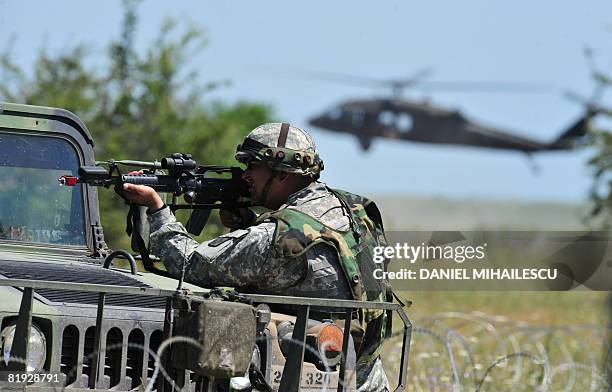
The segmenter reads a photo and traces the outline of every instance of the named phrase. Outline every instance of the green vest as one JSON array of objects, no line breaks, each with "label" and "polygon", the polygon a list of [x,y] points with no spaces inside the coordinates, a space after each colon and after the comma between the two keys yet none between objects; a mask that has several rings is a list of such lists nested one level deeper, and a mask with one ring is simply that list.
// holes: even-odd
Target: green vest
[{"label": "green vest", "polygon": [[[331,190],[338,198],[348,214],[351,223],[349,229],[345,231],[332,229],[313,217],[298,210],[287,208],[265,213],[258,217],[258,223],[271,218],[277,224],[274,241],[275,257],[294,258],[301,256],[313,246],[323,243],[330,245],[337,251],[339,261],[352,293],[353,299],[361,301],[381,301],[390,300],[390,287],[386,281],[374,279],[373,270],[383,268],[373,262],[374,247],[386,245],[385,235],[380,212],[373,202],[363,197],[339,190]],[[358,353],[359,361],[368,361],[378,356],[386,331],[391,330],[385,312],[381,310],[365,310],[358,315],[365,332]]]}]

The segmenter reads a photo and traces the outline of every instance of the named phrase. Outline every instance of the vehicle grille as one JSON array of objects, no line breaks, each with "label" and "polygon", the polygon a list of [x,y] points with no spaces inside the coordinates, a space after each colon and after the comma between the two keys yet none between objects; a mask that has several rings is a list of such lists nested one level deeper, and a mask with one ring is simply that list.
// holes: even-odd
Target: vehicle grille
[{"label": "vehicle grille", "polygon": [[[107,332],[104,356],[104,379],[98,382],[98,388],[108,389],[127,390],[137,388],[144,380],[145,384],[154,372],[154,360],[150,357],[147,361],[144,356],[146,352],[143,348],[145,344],[145,336],[146,332],[138,328],[127,331],[121,328],[113,327]],[[79,337],[84,332],[74,325],[68,325],[63,329],[61,347],[61,364],[60,371],[66,375],[66,386],[72,388],[88,388],[88,381],[91,374],[92,359],[94,354],[95,334],[95,327],[91,326],[87,328],[84,334],[83,352],[79,352]],[[163,338],[162,330],[156,329],[150,332],[148,347],[154,353],[159,347]],[[121,378],[121,366],[124,355],[126,366],[126,379],[123,385]],[[129,331],[127,347],[123,345],[123,335]],[[77,379],[77,374],[82,374],[81,379]],[[145,360],[148,365],[146,370],[144,367]]]},{"label": "vehicle grille", "polygon": [[140,384],[143,374],[143,363],[145,352],[142,348],[144,345],[144,333],[140,330],[137,329],[132,331],[128,337],[127,359],[126,364],[126,375],[132,379],[130,388],[134,388]]},{"label": "vehicle grille", "polygon": [[95,327],[91,326],[92,327],[87,328],[84,339],[84,350],[82,354],[82,374],[89,376],[91,375],[91,369],[93,360],[93,356],[95,343]]},{"label": "vehicle grille", "polygon": [[118,385],[121,377],[121,368],[122,346],[123,336],[121,330],[115,327],[110,330],[107,335],[106,340],[104,374],[109,377],[111,387]]},{"label": "vehicle grille", "polygon": [[[13,279],[26,279],[48,281],[76,283],[85,283],[140,287],[150,287],[150,286],[127,275],[116,271],[105,269],[99,266],[76,265],[72,264],[68,265],[47,263],[6,261],[1,261],[0,266],[0,274]],[[48,289],[36,289],[36,293],[53,302],[61,302],[97,305],[98,300],[98,293]],[[112,306],[126,306],[142,308],[152,308],[163,309],[165,305],[165,298],[137,295],[107,294],[105,304]]]},{"label": "vehicle grille", "polygon": [[[150,351],[155,353],[158,349],[163,340],[163,335],[162,331],[158,330],[151,335],[149,346]],[[155,367],[155,360],[152,356],[148,356],[147,367],[147,378],[151,378],[153,375]]]},{"label": "vehicle grille", "polygon": [[79,337],[79,331],[77,327],[73,325],[70,325],[65,328],[62,335],[61,356],[61,372],[67,375],[66,382],[68,384],[72,384],[76,379],[76,369],[78,361]]}]

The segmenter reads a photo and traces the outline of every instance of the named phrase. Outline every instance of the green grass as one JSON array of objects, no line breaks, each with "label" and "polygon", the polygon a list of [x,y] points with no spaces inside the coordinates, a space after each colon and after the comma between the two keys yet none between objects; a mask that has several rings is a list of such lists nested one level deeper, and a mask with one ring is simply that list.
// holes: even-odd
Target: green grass
[{"label": "green grass", "polygon": [[408,314],[416,320],[435,313],[452,311],[465,312],[472,312],[476,311],[494,315],[504,316],[512,320],[547,325],[586,324],[595,324],[602,325],[608,318],[607,307],[608,292],[585,291],[551,292],[527,292],[509,291],[501,292],[457,291],[439,291],[401,292],[397,293],[402,297],[410,300],[414,303],[408,310]]},{"label": "green grass", "polygon": [[[606,326],[608,322],[608,293],[585,291],[558,292],[402,292],[400,297],[411,299],[414,304],[406,310],[414,326],[409,365],[408,390],[453,391],[453,385],[460,385],[460,390],[476,391],[483,379],[480,391],[532,391],[549,379],[548,391],[605,390],[605,358]],[[385,343],[383,361],[394,386],[396,381],[401,343],[397,335]],[[398,334],[401,322],[395,319],[394,328]]]}]

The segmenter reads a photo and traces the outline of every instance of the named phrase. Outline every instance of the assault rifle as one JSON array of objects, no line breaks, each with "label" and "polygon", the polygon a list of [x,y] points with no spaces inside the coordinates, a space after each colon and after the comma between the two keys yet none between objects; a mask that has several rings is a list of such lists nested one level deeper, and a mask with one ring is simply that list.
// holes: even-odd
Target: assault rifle
[{"label": "assault rifle", "polygon": [[[234,210],[240,207],[246,207],[250,205],[247,199],[249,195],[247,183],[241,178],[242,168],[211,165],[198,166],[191,154],[176,153],[171,156],[154,162],[127,160],[111,160],[99,163],[95,166],[81,166],[78,170],[78,178],[67,174],[59,178],[60,184],[66,186],[74,186],[79,183],[108,188],[113,185],[117,193],[122,194],[122,184],[126,183],[150,186],[158,192],[173,194],[172,202],[168,204],[173,212],[179,209],[194,209],[186,225],[187,230],[192,234],[199,235],[207,221],[212,209],[223,209]],[[143,169],[140,173],[121,173],[120,166]],[[182,195],[185,203],[180,205],[177,198]],[[211,177],[211,174],[224,175],[226,177]],[[128,221],[128,235],[130,230]],[[164,170],[164,174],[159,173]]]},{"label": "assault rifle", "polygon": [[[122,185],[126,183],[149,186],[159,192],[172,194],[172,202],[168,204],[173,213],[180,209],[194,209],[185,227],[190,234],[199,235],[203,229],[213,209],[224,209],[233,210],[250,205],[248,187],[245,181],[241,177],[243,170],[237,167],[230,167],[211,165],[198,166],[190,154],[175,153],[171,156],[154,162],[127,160],[111,160],[104,162],[97,162],[96,166],[81,166],[78,170],[78,177],[67,175],[58,178],[62,186],[74,186],[79,183],[108,188],[112,186],[119,195],[123,197]],[[167,272],[156,268],[149,256],[148,245],[148,226],[143,207],[130,203],[130,210],[127,217],[126,233],[131,237],[131,248],[142,256],[143,265],[146,270],[164,276],[169,276]],[[142,169],[139,173],[132,171],[125,174],[120,171],[120,166]],[[182,195],[186,204],[178,204],[178,198]],[[210,177],[211,174],[223,175],[226,177]]]}]

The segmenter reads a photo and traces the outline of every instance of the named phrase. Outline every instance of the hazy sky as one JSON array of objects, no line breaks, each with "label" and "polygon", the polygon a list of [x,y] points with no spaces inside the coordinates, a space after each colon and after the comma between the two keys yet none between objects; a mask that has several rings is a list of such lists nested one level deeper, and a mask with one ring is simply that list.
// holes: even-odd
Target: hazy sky
[{"label": "hazy sky", "polygon": [[[424,67],[434,67],[433,80],[492,80],[544,82],[553,84],[557,91],[545,94],[431,93],[407,92],[406,98],[427,99],[443,107],[461,109],[468,118],[544,141],[552,140],[581,113],[582,107],[562,97],[563,90],[572,90],[588,97],[594,87],[589,77],[589,68],[582,52],[587,44],[595,50],[598,65],[612,71],[612,3],[608,0],[580,2],[538,1],[448,1],[259,1],[206,2],[202,1],[144,1],[139,7],[137,47],[144,48],[155,39],[162,20],[167,16],[203,27],[210,43],[188,66],[199,71],[202,82],[229,78],[234,83],[208,98],[264,100],[275,107],[278,118],[308,128],[307,119],[345,98],[364,98],[385,95],[387,91],[282,77],[274,71],[301,68],[384,78],[404,77]],[[354,138],[312,129],[327,167],[322,179],[335,186],[367,194],[411,194],[461,197],[575,200],[585,199],[590,185],[590,172],[585,163],[592,152],[588,151],[537,154],[534,159],[542,173],[534,175],[524,154],[470,148],[433,146],[377,139],[368,153],[361,152]],[[67,1],[0,0],[0,49],[5,49],[10,35],[18,38],[12,52],[16,61],[29,68],[43,45],[50,53],[86,42],[92,46],[91,63],[102,62],[109,39],[118,36],[122,14],[121,1]]]}]

